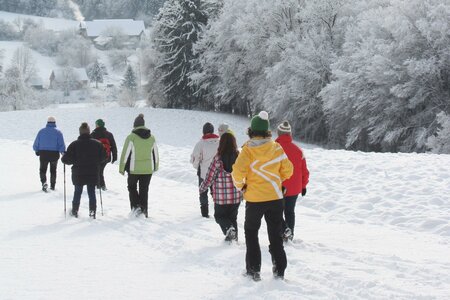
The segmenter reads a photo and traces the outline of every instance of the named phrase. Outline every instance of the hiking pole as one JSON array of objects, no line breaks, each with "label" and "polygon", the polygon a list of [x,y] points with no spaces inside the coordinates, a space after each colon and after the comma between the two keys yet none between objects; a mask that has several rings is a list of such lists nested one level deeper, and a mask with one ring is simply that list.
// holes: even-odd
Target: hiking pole
[{"label": "hiking pole", "polygon": [[101,205],[101,209],[102,217],[104,215],[103,212],[102,197],[101,188],[99,187],[100,201]]},{"label": "hiking pole", "polygon": [[67,165],[63,164],[64,182],[64,208],[65,220],[67,216],[66,215],[66,166]]}]

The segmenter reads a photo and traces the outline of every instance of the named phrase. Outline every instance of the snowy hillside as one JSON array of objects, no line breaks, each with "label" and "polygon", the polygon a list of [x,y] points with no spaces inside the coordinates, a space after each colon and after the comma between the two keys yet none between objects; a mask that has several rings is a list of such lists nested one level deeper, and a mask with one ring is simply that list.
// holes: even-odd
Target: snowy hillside
[{"label": "snowy hillside", "polygon": [[3,21],[12,23],[20,19],[23,23],[23,20],[27,19],[31,19],[36,22],[43,24],[44,28],[49,29],[56,31],[59,31],[71,29],[78,29],[79,25],[78,21],[59,18],[52,18],[35,16],[23,14],[12,13],[0,10],[0,17]]},{"label": "snowy hillside", "polygon": [[[262,282],[256,283],[240,275],[245,270],[244,205],[240,207],[238,219],[239,244],[224,244],[222,233],[213,218],[205,219],[200,216],[195,171],[189,163],[189,156],[194,145],[200,137],[203,122],[210,121],[217,127],[222,121],[231,124],[240,145],[245,141],[245,131],[249,122],[246,118],[214,113],[144,108],[139,109],[72,105],[33,111],[1,112],[0,151],[0,220],[0,294],[2,299],[161,299],[313,299],[446,299],[450,294],[450,203],[449,156],[421,154],[383,154],[325,150],[310,146],[305,147],[311,177],[307,195],[298,202],[295,240],[286,245],[288,264],[285,281],[275,280],[272,276],[266,229],[263,221],[260,233],[262,256]],[[114,134],[120,150],[138,112],[145,115],[146,124],[155,136],[160,149],[161,168],[151,180],[149,196],[149,219],[130,217],[126,177],[119,175],[117,164],[107,166],[105,174],[108,191],[102,193],[104,216],[99,213],[97,220],[89,220],[86,191],[82,196],[79,219],[63,216],[63,166],[59,164],[56,191],[48,194],[41,192],[38,171],[38,159],[31,150],[34,137],[49,115],[55,116],[68,144],[76,138],[80,123],[87,120],[92,127],[96,118],[103,118],[108,129]],[[67,208],[71,207],[73,188],[67,168]]]}]

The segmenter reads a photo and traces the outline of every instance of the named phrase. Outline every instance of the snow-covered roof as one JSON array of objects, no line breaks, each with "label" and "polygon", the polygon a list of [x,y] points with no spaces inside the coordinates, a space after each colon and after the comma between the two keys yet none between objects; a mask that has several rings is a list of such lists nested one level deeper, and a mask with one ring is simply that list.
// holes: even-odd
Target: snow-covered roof
[{"label": "snow-covered roof", "polygon": [[117,28],[121,30],[125,35],[132,36],[137,36],[141,34],[145,29],[144,23],[142,20],[124,19],[105,19],[101,20],[86,21],[81,23],[81,27],[86,29],[86,33],[88,37],[96,37],[101,35],[105,32],[110,28]]},{"label": "snow-covered roof", "polygon": [[[73,68],[69,69],[73,72],[75,79],[75,80],[82,81],[89,81],[86,71],[84,68]],[[55,77],[55,80],[58,81],[62,80],[64,77],[64,75],[65,69],[60,68],[62,69],[56,69],[52,71]]]}]

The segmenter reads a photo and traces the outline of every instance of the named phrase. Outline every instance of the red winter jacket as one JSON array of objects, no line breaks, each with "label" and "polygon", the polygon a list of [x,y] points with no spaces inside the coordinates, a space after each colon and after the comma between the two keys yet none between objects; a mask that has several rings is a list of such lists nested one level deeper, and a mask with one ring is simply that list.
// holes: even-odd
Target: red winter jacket
[{"label": "red winter jacket", "polygon": [[292,176],[287,180],[283,182],[283,186],[286,188],[286,192],[285,196],[292,196],[300,194],[307,185],[309,181],[309,172],[307,168],[306,160],[301,149],[296,145],[292,141],[292,136],[288,134],[284,134],[279,136],[276,140],[282,147],[289,159],[292,163],[294,167],[294,171]]}]

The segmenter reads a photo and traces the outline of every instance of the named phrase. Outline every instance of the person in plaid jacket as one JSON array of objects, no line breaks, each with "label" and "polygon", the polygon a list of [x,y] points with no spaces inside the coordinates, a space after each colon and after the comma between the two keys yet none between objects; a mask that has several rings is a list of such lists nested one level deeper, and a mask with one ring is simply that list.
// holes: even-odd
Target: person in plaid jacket
[{"label": "person in plaid jacket", "polygon": [[235,188],[231,175],[232,167],[239,153],[237,149],[236,140],[234,136],[230,133],[224,133],[220,139],[218,151],[208,169],[205,179],[199,187],[199,191],[204,192],[212,185],[212,195],[214,202],[214,216],[216,221],[220,226],[225,236],[225,240],[230,242],[238,239],[237,228],[237,218],[239,206],[243,197],[242,192]]}]

